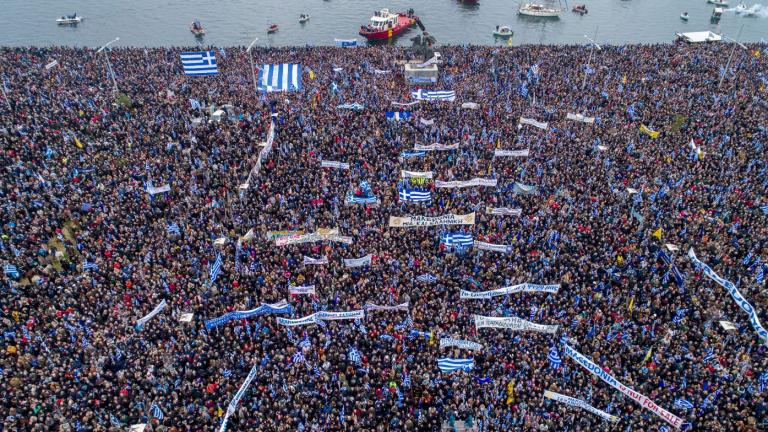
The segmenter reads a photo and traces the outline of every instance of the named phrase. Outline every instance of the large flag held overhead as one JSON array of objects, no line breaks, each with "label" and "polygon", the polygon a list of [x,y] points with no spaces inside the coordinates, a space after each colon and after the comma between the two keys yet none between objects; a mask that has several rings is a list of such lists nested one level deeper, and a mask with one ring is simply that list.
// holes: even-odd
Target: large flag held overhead
[{"label": "large flag held overhead", "polygon": [[182,53],[181,56],[182,63],[185,75],[190,76],[195,76],[214,75],[218,73],[218,68],[214,51],[203,51],[199,52],[190,52]]},{"label": "large flag held overhead", "polygon": [[415,202],[431,202],[431,192],[412,189],[400,189],[399,192],[400,201]]},{"label": "large flag held overhead", "polygon": [[259,72],[258,83],[259,90],[265,92],[286,91],[301,90],[301,65],[297,64],[264,64]]},{"label": "large flag held overhead", "polygon": [[443,358],[438,360],[438,367],[443,373],[447,373],[459,370],[468,371],[472,370],[474,366],[474,361],[472,358],[468,359],[461,359]]},{"label": "large flag held overhead", "polygon": [[430,90],[421,89],[410,92],[413,99],[419,100],[454,101],[456,98],[456,92],[448,90]]}]

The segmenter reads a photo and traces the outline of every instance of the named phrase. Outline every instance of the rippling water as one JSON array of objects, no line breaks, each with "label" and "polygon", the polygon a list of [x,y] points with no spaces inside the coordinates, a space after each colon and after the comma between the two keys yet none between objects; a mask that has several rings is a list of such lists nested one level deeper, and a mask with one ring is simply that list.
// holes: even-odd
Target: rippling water
[{"label": "rippling water", "polygon": [[[119,35],[120,44],[134,46],[194,45],[200,43],[217,46],[246,45],[256,36],[262,45],[332,45],[334,38],[354,38],[360,25],[367,22],[373,11],[385,6],[397,11],[413,8],[439,43],[472,44],[506,43],[494,40],[492,33],[495,25],[508,24],[515,30],[513,44],[546,44],[585,43],[584,34],[594,35],[596,28],[598,41],[605,43],[649,43],[670,42],[678,31],[720,30],[734,38],[743,24],[742,41],[768,40],[768,6],[754,5],[758,16],[746,18],[729,11],[724,14],[719,26],[710,24],[709,19],[713,6],[701,0],[584,0],[590,12],[582,17],[569,11],[575,2],[562,5],[567,9],[558,20],[517,16],[517,3],[510,0],[479,0],[479,4],[469,5],[457,0],[132,0],[122,2],[98,0],[4,0],[5,9],[0,40],[1,45],[53,45],[98,46]],[[74,12],[86,18],[78,27],[57,27],[55,18]],[[198,42],[187,29],[193,18],[200,18],[208,34]],[[410,44],[409,37],[419,33],[415,27],[394,42],[401,45]],[[280,29],[276,34],[268,36],[265,29],[270,21],[278,22]],[[305,26],[298,23],[299,13],[309,13],[313,17]],[[685,10],[691,19],[684,23],[678,16]]]}]

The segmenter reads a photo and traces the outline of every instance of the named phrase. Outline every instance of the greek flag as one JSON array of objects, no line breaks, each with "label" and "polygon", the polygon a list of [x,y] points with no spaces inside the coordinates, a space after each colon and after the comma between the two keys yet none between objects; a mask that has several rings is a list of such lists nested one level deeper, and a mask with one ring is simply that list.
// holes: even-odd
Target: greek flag
[{"label": "greek flag", "polygon": [[348,103],[346,104],[342,104],[337,106],[338,110],[339,109],[364,110],[364,105],[357,103]]},{"label": "greek flag", "polygon": [[550,368],[557,370],[561,366],[562,362],[562,361],[557,350],[555,346],[552,346],[549,352],[548,356],[549,364]]},{"label": "greek flag", "polygon": [[174,222],[170,222],[167,226],[167,233],[170,234],[180,235],[180,229],[178,224]]},{"label": "greek flag", "polygon": [[672,321],[676,324],[678,324],[684,320],[687,309],[679,308],[678,308],[675,316]]},{"label": "greek flag", "polygon": [[387,111],[386,114],[386,119],[391,121],[395,121],[406,120],[410,118],[411,114],[410,112],[406,111]]},{"label": "greek flag", "polygon": [[16,266],[11,264],[6,264],[3,266],[4,274],[12,278],[17,278],[21,275],[20,274]]},{"label": "greek flag", "polygon": [[474,360],[470,358],[471,359],[461,359],[443,358],[438,360],[438,366],[440,370],[444,373],[449,373],[454,371],[461,370],[468,372],[474,368]]},{"label": "greek flag", "polygon": [[99,269],[99,265],[98,264],[89,262],[87,260],[83,262],[82,269],[85,270],[97,270]]},{"label": "greek flag", "polygon": [[431,274],[423,274],[419,276],[417,276],[416,280],[420,282],[435,282],[439,279],[437,277]]},{"label": "greek flag", "polygon": [[164,418],[164,414],[159,406],[155,403],[153,403],[150,409],[151,416],[159,420],[163,420]]},{"label": "greek flag", "polygon": [[350,346],[348,353],[348,356],[349,360],[359,366],[362,362],[362,358],[358,350],[353,347]]},{"label": "greek flag", "polygon": [[111,425],[117,427],[121,427],[122,425],[122,424],[117,417],[116,417],[112,414],[110,414],[109,420]]},{"label": "greek flag", "polygon": [[305,359],[302,353],[298,351],[293,355],[292,360],[293,364],[297,364],[305,362]]},{"label": "greek flag", "polygon": [[218,73],[218,70],[214,51],[202,51],[200,52],[191,52],[181,53],[181,59],[185,75],[190,76],[195,76],[214,75]]},{"label": "greek flag", "polygon": [[768,371],[765,371],[759,378],[759,390],[761,394],[768,386]]},{"label": "greek flag", "polygon": [[747,265],[751,262],[753,254],[753,251],[751,251],[743,258],[742,263],[743,265]]},{"label": "greek flag", "polygon": [[343,47],[356,47],[358,44],[357,39],[334,39],[335,43],[336,46]]},{"label": "greek flag", "polygon": [[409,189],[399,189],[399,196],[401,201],[412,202],[431,202],[432,199],[430,191],[424,191]]},{"label": "greek flag", "polygon": [[400,156],[405,159],[408,158],[425,157],[426,153],[427,152],[421,151],[404,151],[402,152],[401,152]]},{"label": "greek flag", "polygon": [[764,205],[763,204],[760,208],[763,212],[764,214],[768,215],[768,204]]},{"label": "greek flag", "polygon": [[527,82],[522,82],[519,87],[518,89],[519,93],[522,97],[527,98],[528,96],[528,91]]},{"label": "greek flag", "polygon": [[412,91],[411,94],[412,98],[418,100],[439,100],[454,101],[456,98],[456,92],[447,90],[429,90],[421,89],[416,91]]},{"label": "greek flag", "polygon": [[260,91],[269,92],[299,90],[302,88],[301,83],[301,65],[295,64],[263,64],[260,70],[258,80],[258,87]]},{"label": "greek flag", "polygon": [[474,243],[472,234],[461,233],[459,232],[455,233],[447,232],[443,234],[442,233],[440,241],[443,244],[447,246],[471,247]]},{"label": "greek flag", "polygon": [[757,284],[761,284],[763,282],[764,278],[764,266],[760,266],[760,267],[757,272],[755,279],[755,280]]},{"label": "greek flag", "polygon": [[676,399],[673,405],[677,408],[686,410],[694,408],[694,405],[690,402],[684,399]]},{"label": "greek flag", "polygon": [[217,253],[216,259],[212,266],[211,265],[210,274],[210,283],[213,284],[221,272],[223,261],[222,263],[222,258],[220,253]]}]

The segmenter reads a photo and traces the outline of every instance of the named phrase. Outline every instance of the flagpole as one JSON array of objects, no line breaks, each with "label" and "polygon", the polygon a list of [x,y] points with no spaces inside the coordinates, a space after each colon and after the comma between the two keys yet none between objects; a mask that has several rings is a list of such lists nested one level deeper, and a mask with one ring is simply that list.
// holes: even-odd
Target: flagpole
[{"label": "flagpole", "polygon": [[741,36],[744,25],[742,25],[739,31],[736,40],[731,38],[723,35],[723,39],[727,39],[735,43],[734,44],[727,61],[724,72],[722,74],[718,84],[718,89],[720,88],[727,73],[730,67],[731,61],[737,45],[746,50],[748,48],[739,42],[740,36]]},{"label": "flagpole", "polygon": [[[118,90],[117,83],[115,77],[109,58],[105,51],[105,57],[109,72],[113,82],[113,92],[117,94]],[[103,51],[110,45],[120,40],[117,36],[115,39],[107,43],[96,51],[97,54]]]},{"label": "flagpole", "polygon": [[249,58],[253,81],[255,94],[258,95],[258,91],[257,82],[255,75],[255,71],[252,57],[252,53],[251,51],[253,46],[258,40],[258,38],[255,38],[250,44],[247,49],[247,52],[249,56]]},{"label": "flagpole", "polygon": [[[593,47],[588,58],[587,69],[589,69],[591,64],[591,59],[594,51],[594,47],[595,47],[599,50],[602,48],[596,43],[594,39],[596,39],[598,30],[597,26],[595,32],[593,39],[589,38],[588,36],[584,35],[583,36],[592,43]],[[582,91],[584,90],[586,83],[588,73],[585,69],[584,73],[584,77],[582,87]]]}]

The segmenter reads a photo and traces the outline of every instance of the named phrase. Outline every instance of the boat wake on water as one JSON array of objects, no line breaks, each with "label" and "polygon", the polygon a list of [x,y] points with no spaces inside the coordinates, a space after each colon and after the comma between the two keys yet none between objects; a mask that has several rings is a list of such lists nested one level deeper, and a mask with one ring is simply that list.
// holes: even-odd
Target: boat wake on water
[{"label": "boat wake on water", "polygon": [[735,7],[729,8],[724,11],[731,12],[744,17],[753,17],[768,18],[768,6],[757,3],[748,8],[743,2]]}]

